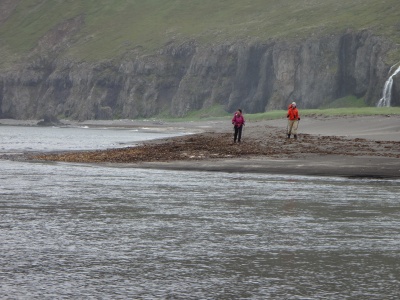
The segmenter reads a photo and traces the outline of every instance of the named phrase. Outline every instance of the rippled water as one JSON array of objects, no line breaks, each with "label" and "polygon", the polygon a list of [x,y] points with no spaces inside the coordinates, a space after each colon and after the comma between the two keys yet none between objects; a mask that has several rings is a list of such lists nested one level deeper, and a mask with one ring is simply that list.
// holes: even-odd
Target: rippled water
[{"label": "rippled water", "polygon": [[64,163],[32,163],[2,160],[0,164],[0,292],[1,298],[12,299],[218,299],[398,299],[400,284],[400,219],[399,180],[365,180],[257,174],[165,171]]},{"label": "rippled water", "polygon": [[149,128],[127,129],[100,128],[78,127],[80,128],[68,127],[63,128],[55,127],[37,127],[15,126],[0,126],[0,153],[11,152],[44,151],[86,150],[90,150],[112,148],[117,148],[135,145],[137,142],[152,139],[164,138],[184,134],[179,132],[167,132]]}]

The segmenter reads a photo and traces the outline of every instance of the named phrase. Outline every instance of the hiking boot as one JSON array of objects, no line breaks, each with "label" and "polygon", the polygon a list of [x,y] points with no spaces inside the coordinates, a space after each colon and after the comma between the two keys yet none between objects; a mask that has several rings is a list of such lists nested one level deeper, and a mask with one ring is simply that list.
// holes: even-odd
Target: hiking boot
[{"label": "hiking boot", "polygon": [[297,139],[297,135],[294,135],[294,139]]},{"label": "hiking boot", "polygon": [[288,134],[287,136],[288,140],[290,138],[290,134]]}]

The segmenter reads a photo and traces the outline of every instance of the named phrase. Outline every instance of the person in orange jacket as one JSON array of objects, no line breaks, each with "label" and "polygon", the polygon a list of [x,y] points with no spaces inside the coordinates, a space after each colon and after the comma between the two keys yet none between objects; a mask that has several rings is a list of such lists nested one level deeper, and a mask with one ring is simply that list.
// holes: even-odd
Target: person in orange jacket
[{"label": "person in orange jacket", "polygon": [[294,135],[294,139],[297,139],[297,130],[300,119],[300,116],[295,102],[292,102],[291,106],[290,104],[289,106],[287,114],[288,121],[287,132],[287,138],[291,138],[290,137],[292,133]]},{"label": "person in orange jacket", "polygon": [[235,113],[232,119],[232,123],[234,126],[234,143],[236,143],[236,139],[239,143],[241,142],[242,130],[245,123],[245,118],[244,120],[243,114],[241,109],[238,109]]}]

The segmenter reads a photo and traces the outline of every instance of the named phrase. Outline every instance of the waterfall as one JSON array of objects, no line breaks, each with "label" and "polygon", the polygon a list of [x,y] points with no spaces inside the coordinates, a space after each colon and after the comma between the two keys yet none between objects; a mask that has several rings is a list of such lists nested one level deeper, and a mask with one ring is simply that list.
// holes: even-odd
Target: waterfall
[{"label": "waterfall", "polygon": [[[391,103],[391,98],[393,81],[393,77],[399,73],[400,71],[400,65],[393,74],[389,77],[385,83],[382,97],[379,101],[377,105],[377,107],[390,107]],[[397,63],[390,68],[389,75],[392,70],[394,66],[398,64],[399,63]]]}]

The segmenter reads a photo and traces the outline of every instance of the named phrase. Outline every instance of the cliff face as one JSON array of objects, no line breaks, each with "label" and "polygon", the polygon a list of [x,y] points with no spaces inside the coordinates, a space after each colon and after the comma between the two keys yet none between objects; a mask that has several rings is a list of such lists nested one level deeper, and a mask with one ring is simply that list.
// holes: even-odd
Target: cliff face
[{"label": "cliff face", "polygon": [[[180,117],[191,111],[221,103],[229,112],[241,107],[246,113],[255,113],[273,109],[284,109],[290,101],[297,101],[300,108],[314,108],[335,99],[350,95],[365,98],[368,104],[375,105],[380,98],[390,66],[384,63],[389,51],[396,47],[389,42],[364,31],[307,40],[301,42],[287,41],[253,41],[201,46],[192,41],[180,45],[170,44],[154,55],[148,56],[132,54],[123,58],[94,63],[67,61],[56,55],[63,47],[39,51],[27,63],[6,71],[0,71],[0,118],[37,119],[46,115],[61,116],[74,119],[101,119],[149,117],[164,112]],[[392,105],[400,105],[399,79],[395,77]],[[79,26],[79,18],[72,21]]]}]

